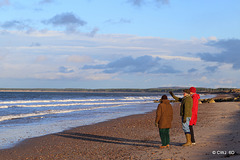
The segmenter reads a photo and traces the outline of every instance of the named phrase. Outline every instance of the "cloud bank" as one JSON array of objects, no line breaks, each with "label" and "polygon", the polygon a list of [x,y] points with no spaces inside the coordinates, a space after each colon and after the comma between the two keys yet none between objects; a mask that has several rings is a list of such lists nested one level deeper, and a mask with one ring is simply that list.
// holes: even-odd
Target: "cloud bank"
[{"label": "cloud bank", "polygon": [[233,65],[233,69],[239,70],[240,69],[240,65],[239,61],[240,57],[240,40],[236,39],[229,39],[231,40],[226,40],[212,41],[206,44],[207,45],[212,46],[223,49],[223,51],[219,53],[211,54],[213,53],[200,53],[199,55],[202,60],[209,62],[215,62],[231,64]]},{"label": "cloud bank", "polygon": [[102,69],[104,73],[148,73],[152,74],[171,73],[177,73],[181,71],[179,71],[174,69],[170,66],[165,65],[161,65],[160,60],[161,62],[161,59],[157,57],[158,58],[152,58],[154,57],[150,56],[144,55],[146,56],[143,56],[135,58],[135,59],[130,56],[121,58],[105,65],[86,65],[82,68],[85,69]]},{"label": "cloud bank", "polygon": [[[1,35],[2,42],[0,49],[0,56],[2,72],[0,76],[3,79],[12,79],[16,80],[23,79],[34,80],[34,82],[45,81],[66,81],[68,85],[72,82],[83,82],[95,84],[101,81],[103,85],[111,84],[115,86],[122,83],[122,87],[126,84],[130,87],[136,87],[142,84],[153,86],[158,86],[161,84],[187,85],[193,84],[200,86],[226,86],[231,87],[238,86],[239,78],[239,70],[232,69],[233,62],[237,65],[239,45],[239,40],[228,40],[210,41],[207,43],[198,39],[192,40],[183,40],[165,39],[153,37],[142,37],[131,35],[107,34],[109,35],[98,34],[93,37],[90,37],[82,33],[71,34],[67,35],[63,32],[50,31],[42,32],[35,32],[31,34],[19,31],[8,31],[8,34]],[[222,82],[228,82],[229,78],[234,84],[222,84]],[[230,61],[232,56],[235,56],[234,62]]]}]

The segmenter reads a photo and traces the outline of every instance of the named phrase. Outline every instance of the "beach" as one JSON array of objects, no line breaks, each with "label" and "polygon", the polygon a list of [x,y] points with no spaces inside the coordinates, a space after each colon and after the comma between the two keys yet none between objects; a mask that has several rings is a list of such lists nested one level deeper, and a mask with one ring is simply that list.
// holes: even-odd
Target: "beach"
[{"label": "beach", "polygon": [[[58,133],[35,138],[27,139],[16,146],[9,149],[0,150],[0,155],[1,159],[8,160],[33,159],[39,160],[42,159],[46,160],[53,159],[68,159],[72,160],[79,159],[87,160],[100,159],[155,159],[153,160],[170,159],[174,160],[183,159],[191,159],[191,160],[228,158],[229,159],[240,159],[240,147],[240,126],[238,122],[240,117],[240,102],[222,102],[220,103],[205,103],[199,105],[198,124],[194,126],[196,145],[185,147],[180,146],[185,142],[185,137],[181,127],[181,123],[179,113],[179,103],[175,103],[173,107],[174,113],[174,117],[171,130],[170,128],[170,148],[166,149],[160,149],[159,147],[161,144],[158,129],[154,126],[155,115],[155,111],[150,112],[145,114],[141,114],[124,117],[102,122],[92,125],[83,126],[75,128]],[[157,109],[157,104],[155,104]]]}]

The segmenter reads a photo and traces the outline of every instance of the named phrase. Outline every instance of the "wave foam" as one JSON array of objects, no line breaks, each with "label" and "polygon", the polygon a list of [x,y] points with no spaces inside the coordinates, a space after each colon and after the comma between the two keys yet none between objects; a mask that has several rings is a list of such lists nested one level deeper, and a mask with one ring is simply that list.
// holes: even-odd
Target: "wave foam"
[{"label": "wave foam", "polygon": [[72,103],[60,104],[62,103],[58,104],[45,104],[29,105],[17,105],[7,106],[9,105],[0,106],[0,108],[10,108],[14,107],[23,108],[30,108],[51,107],[61,107],[76,106],[87,106],[87,105],[89,106],[94,105],[92,106],[97,105],[106,105],[121,104],[133,104],[144,103],[148,103],[146,102],[103,102],[101,103]]},{"label": "wave foam", "polygon": [[97,107],[83,108],[79,109],[67,110],[50,110],[38,112],[25,114],[12,115],[2,116],[0,118],[0,122],[3,121],[17,119],[25,118],[29,117],[33,117],[46,115],[53,114],[59,114],[75,112],[81,111],[92,110],[107,108],[110,108],[117,107],[125,105],[123,104],[119,105],[105,106]]}]

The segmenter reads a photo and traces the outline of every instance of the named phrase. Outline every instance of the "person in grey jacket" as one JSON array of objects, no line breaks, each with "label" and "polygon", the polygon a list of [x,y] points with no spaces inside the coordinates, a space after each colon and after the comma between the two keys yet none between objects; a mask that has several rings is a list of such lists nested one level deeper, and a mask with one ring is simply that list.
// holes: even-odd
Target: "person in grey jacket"
[{"label": "person in grey jacket", "polygon": [[190,130],[189,125],[191,119],[192,113],[193,100],[191,96],[190,95],[190,90],[188,89],[184,89],[183,92],[184,97],[182,98],[177,97],[172,93],[174,92],[169,92],[174,99],[180,102],[181,102],[180,111],[180,116],[182,116],[182,127],[186,137],[186,141],[188,141],[182,146],[188,146],[192,145],[191,138],[191,134]]}]

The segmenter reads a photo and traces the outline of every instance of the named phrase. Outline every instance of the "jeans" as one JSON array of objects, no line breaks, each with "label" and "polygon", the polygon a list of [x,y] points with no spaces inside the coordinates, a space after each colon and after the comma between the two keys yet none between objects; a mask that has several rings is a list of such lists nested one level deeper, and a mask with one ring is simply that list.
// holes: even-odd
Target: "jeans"
[{"label": "jeans", "polygon": [[187,117],[186,120],[185,124],[183,121],[183,116],[182,118],[182,126],[183,130],[185,133],[186,134],[190,134],[189,121],[190,123],[191,117]]},{"label": "jeans", "polygon": [[162,146],[165,146],[169,144],[170,143],[169,128],[160,129],[159,127],[159,132],[162,144]]}]

